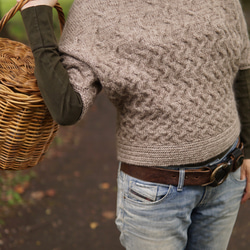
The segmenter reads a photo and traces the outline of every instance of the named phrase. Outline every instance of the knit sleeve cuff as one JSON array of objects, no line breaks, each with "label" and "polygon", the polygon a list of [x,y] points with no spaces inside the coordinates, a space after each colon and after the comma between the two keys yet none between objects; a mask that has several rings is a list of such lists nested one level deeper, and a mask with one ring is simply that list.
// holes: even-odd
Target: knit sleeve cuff
[{"label": "knit sleeve cuff", "polygon": [[30,44],[31,48],[33,52],[38,49],[40,48],[53,47],[57,46],[57,41],[54,33],[53,22],[53,16],[52,7],[43,5],[39,6],[37,6],[28,8],[24,10],[21,12],[23,20],[26,30]]}]

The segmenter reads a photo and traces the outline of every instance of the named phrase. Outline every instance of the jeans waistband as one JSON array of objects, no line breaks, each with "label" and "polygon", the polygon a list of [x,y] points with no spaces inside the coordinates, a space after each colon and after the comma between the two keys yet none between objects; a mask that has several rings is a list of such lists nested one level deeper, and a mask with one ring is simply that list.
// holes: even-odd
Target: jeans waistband
[{"label": "jeans waistband", "polygon": [[166,168],[142,166],[134,165],[123,162],[121,163],[120,170],[129,175],[135,178],[150,182],[171,185],[178,186],[177,190],[182,190],[184,185],[201,186],[211,186],[215,187],[223,183],[227,177],[229,173],[235,171],[240,167],[242,163],[244,158],[243,151],[243,145],[238,138],[235,142],[225,154],[219,158],[205,165],[199,165],[199,167],[192,167],[192,168],[183,166],[165,167]]},{"label": "jeans waistband", "polygon": [[160,168],[164,168],[176,170],[179,169],[195,169],[203,167],[212,167],[216,164],[218,164],[226,160],[227,156],[236,148],[239,141],[239,138],[237,138],[237,139],[233,144],[232,146],[231,146],[226,150],[220,154],[204,162],[197,163],[193,164],[188,164],[171,166],[163,167],[158,167]]}]

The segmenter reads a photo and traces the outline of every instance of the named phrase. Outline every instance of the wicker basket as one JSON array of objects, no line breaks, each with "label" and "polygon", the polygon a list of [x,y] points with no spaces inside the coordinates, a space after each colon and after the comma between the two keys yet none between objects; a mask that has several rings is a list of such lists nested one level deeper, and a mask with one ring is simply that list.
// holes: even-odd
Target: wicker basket
[{"label": "wicker basket", "polygon": [[[30,48],[24,44],[4,38],[0,38],[0,169],[7,170],[20,170],[35,166],[42,160],[46,152],[56,133],[58,126],[51,116],[43,101],[34,76],[34,59]],[[0,32],[8,20],[25,4],[29,0],[24,0],[17,4],[4,16],[0,22]],[[62,28],[64,24],[64,16],[61,8],[58,3],[56,6],[59,16],[60,23]]]}]

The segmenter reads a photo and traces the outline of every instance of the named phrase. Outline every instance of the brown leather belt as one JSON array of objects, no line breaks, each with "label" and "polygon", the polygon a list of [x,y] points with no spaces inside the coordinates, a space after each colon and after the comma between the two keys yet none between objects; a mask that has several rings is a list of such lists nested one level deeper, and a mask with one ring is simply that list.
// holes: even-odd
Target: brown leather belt
[{"label": "brown leather belt", "polygon": [[[203,167],[196,169],[185,169],[185,174],[184,185],[199,186],[217,186],[223,183],[227,177],[229,173],[234,171],[239,168],[242,164],[244,158],[243,155],[243,145],[239,142],[235,149],[230,153],[228,155],[226,161],[212,166],[207,167]],[[179,181],[179,170],[175,170],[164,168],[133,165],[121,162],[121,170],[125,173],[131,176],[141,180],[156,183],[171,185],[177,186]]]}]

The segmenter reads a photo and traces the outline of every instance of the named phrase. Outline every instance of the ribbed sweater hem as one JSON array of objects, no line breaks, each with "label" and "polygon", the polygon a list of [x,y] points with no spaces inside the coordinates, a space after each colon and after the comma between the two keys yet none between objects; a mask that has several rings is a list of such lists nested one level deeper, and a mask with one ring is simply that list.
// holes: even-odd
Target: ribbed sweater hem
[{"label": "ribbed sweater hem", "polygon": [[180,145],[139,145],[122,141],[117,140],[117,157],[119,161],[124,162],[131,164],[145,166],[174,166],[179,165],[194,164],[206,161],[218,155],[230,147],[236,140],[240,133],[240,126],[237,120],[234,125],[227,130],[220,134],[215,137],[205,140],[195,141],[192,143],[183,143]]}]

